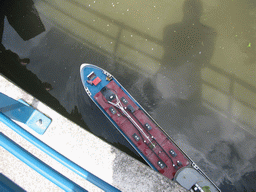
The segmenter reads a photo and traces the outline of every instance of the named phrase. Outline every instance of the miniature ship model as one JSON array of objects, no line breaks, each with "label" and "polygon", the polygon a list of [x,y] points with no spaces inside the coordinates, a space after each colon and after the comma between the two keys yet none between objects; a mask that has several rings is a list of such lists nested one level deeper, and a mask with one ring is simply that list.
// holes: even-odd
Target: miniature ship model
[{"label": "miniature ship model", "polygon": [[87,94],[103,113],[134,148],[139,154],[152,168],[168,178],[176,181],[185,188],[192,191],[220,191],[216,185],[211,181],[189,157],[183,152],[155,121],[125,89],[110,73],[94,65],[88,64],[82,64],[80,70],[81,80]]}]

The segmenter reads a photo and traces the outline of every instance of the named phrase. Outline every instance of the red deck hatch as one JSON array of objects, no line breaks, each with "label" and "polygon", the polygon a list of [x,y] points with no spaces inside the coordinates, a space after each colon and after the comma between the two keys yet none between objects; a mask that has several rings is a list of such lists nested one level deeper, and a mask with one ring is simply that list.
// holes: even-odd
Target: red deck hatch
[{"label": "red deck hatch", "polygon": [[101,81],[102,80],[98,77],[96,77],[92,82],[96,87]]}]

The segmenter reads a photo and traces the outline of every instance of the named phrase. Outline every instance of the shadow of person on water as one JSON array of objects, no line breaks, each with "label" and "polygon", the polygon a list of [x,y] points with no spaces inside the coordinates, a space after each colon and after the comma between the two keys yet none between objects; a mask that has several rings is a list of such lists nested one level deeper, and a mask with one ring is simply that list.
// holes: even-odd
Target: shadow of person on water
[{"label": "shadow of person on water", "polygon": [[162,60],[162,65],[156,76],[156,86],[163,98],[165,108],[174,109],[168,111],[173,111],[173,120],[179,123],[184,120],[180,117],[186,117],[192,114],[194,115],[202,113],[205,114],[205,112],[201,105],[202,101],[202,88],[201,69],[208,64],[213,54],[214,46],[215,33],[213,28],[204,25],[199,21],[202,14],[202,2],[199,0],[185,0],[183,7],[183,14],[184,14],[182,22],[168,25],[164,28],[163,39],[164,54]]}]

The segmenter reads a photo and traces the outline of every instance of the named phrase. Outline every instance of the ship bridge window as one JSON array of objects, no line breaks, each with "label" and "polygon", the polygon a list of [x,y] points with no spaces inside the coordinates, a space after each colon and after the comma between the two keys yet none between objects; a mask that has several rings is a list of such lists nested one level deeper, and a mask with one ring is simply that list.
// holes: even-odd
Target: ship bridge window
[{"label": "ship bridge window", "polygon": [[93,70],[87,77],[89,80],[93,80],[96,76]]}]

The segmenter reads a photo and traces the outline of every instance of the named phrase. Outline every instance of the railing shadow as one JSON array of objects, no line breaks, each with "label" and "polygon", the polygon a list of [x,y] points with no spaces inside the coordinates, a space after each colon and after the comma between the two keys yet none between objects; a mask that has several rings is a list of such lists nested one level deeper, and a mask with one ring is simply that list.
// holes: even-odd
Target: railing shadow
[{"label": "railing shadow", "polygon": [[[222,112],[226,114],[227,117],[232,118],[236,115],[234,114],[233,110],[233,106],[235,101],[240,102],[243,106],[252,110],[256,113],[256,106],[255,106],[251,103],[249,103],[241,98],[241,97],[236,96],[234,89],[236,84],[243,87],[244,88],[249,92],[256,94],[256,87],[251,84],[250,84],[233,74],[231,74],[222,69],[217,67],[212,64],[210,64],[206,66],[205,67],[225,77],[229,80],[229,89],[227,90],[223,90],[219,88],[215,85],[204,80],[203,79],[203,84],[204,84],[210,87],[227,96],[228,100],[227,109],[225,110],[222,109],[215,104],[210,102],[205,99],[204,98],[204,102],[205,102],[215,109]],[[236,120],[250,128],[251,130],[254,129],[255,125],[242,119],[238,118]]]}]

